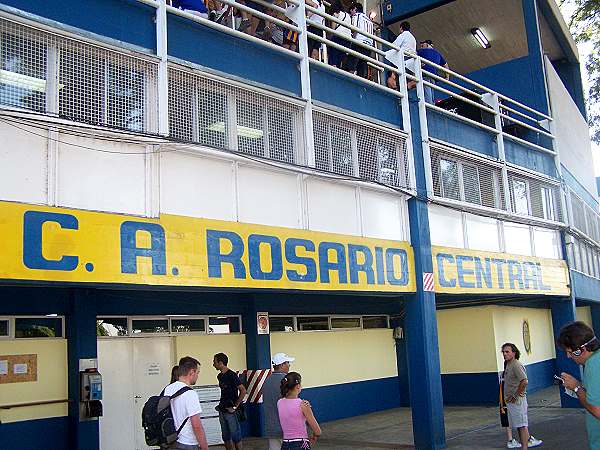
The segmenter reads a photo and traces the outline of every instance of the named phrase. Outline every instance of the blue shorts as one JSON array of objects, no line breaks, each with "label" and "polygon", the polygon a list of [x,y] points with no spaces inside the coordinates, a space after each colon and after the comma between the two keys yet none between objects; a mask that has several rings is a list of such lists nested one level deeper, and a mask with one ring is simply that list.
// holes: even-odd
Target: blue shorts
[{"label": "blue shorts", "polygon": [[222,434],[222,438],[224,442],[232,441],[235,443],[241,442],[242,438],[240,423],[238,419],[238,415],[235,413],[231,413],[224,411],[219,411],[219,418],[221,429]]}]

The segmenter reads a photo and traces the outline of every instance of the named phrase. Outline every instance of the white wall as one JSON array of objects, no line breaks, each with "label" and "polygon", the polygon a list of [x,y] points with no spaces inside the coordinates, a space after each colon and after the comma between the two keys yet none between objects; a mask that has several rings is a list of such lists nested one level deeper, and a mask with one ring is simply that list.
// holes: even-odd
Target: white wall
[{"label": "white wall", "polygon": [[589,135],[589,128],[587,123],[569,94],[552,65],[546,56],[546,72],[552,112],[555,128],[556,146],[559,153],[561,162],[588,191],[593,197],[597,198],[594,172],[594,165],[591,150],[591,143]]},{"label": "white wall", "polygon": [[197,147],[181,148],[166,147],[159,155],[153,155],[157,147],[122,142],[122,136],[105,136],[101,139],[56,133],[52,142],[47,139],[47,131],[35,129],[36,135],[18,128],[0,124],[4,145],[0,147],[0,201],[4,200],[152,217],[160,213],[319,231],[394,240],[409,240],[408,225],[407,196],[389,190],[326,177],[318,177],[239,158],[223,153],[202,150]]}]

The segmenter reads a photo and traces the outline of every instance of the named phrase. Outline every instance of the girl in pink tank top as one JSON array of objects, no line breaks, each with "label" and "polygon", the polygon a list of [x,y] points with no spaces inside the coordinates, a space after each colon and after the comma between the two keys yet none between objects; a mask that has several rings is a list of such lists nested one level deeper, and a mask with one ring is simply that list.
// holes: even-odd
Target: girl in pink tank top
[{"label": "girl in pink tank top", "polygon": [[[315,418],[309,403],[299,398],[299,394],[301,390],[301,376],[296,372],[290,372],[281,380],[281,389],[282,397],[277,404],[280,422],[283,433],[283,440],[281,450],[309,450],[321,434],[321,430],[319,425]],[[306,426],[308,424],[312,431],[312,437],[309,438]]]}]

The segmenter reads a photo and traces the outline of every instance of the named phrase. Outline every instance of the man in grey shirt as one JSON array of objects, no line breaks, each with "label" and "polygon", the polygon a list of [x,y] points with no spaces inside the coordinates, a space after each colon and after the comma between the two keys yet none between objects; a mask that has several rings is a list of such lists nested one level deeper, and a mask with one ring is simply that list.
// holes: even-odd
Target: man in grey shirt
[{"label": "man in grey shirt", "polygon": [[270,376],[266,379],[262,389],[265,426],[265,436],[268,437],[268,446],[269,450],[281,450],[283,432],[280,425],[277,404],[278,401],[281,397],[281,381],[289,371],[291,362],[296,359],[284,353],[277,353],[272,357],[273,371]]}]

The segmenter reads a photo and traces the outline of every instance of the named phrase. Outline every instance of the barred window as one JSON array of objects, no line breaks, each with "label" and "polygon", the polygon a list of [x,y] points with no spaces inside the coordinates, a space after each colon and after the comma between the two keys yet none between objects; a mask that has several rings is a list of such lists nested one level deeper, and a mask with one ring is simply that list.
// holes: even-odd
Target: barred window
[{"label": "barred window", "polygon": [[459,173],[459,166],[457,162],[444,159],[440,159],[440,168],[442,192],[443,197],[461,201]]},{"label": "barred window", "polygon": [[33,38],[26,37],[5,31],[1,32],[0,41],[0,104],[42,112],[46,111],[46,99],[47,45],[43,42],[38,41]]}]

